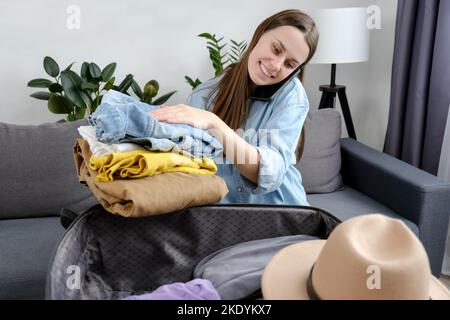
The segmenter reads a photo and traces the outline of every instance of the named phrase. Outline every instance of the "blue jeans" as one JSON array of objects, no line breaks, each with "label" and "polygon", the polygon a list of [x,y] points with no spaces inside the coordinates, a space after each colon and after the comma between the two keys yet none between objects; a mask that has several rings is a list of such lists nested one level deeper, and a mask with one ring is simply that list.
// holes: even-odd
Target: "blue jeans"
[{"label": "blue jeans", "polygon": [[186,124],[171,124],[159,122],[149,115],[148,112],[159,108],[159,106],[150,105],[139,101],[135,98],[113,90],[109,90],[103,97],[101,103],[93,114],[88,117],[88,122],[96,128],[96,138],[100,141],[108,144],[129,142],[139,144],[150,150],[155,151],[176,152],[187,156],[215,158],[223,149],[220,143],[213,137],[205,131]]}]

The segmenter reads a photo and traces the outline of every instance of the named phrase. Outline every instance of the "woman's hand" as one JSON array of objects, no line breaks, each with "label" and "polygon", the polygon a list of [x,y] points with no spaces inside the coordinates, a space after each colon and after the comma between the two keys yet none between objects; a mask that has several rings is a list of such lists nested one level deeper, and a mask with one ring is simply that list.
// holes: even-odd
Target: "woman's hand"
[{"label": "woman's hand", "polygon": [[161,105],[160,108],[149,112],[150,115],[158,121],[164,121],[170,123],[181,123],[188,124],[196,128],[199,128],[204,130],[211,129],[215,127],[219,118],[213,113],[208,111],[196,108],[183,104],[171,105],[173,106],[165,105]]},{"label": "woman's hand", "polygon": [[[164,121],[170,123],[182,123],[191,125],[191,126],[205,130],[212,129],[209,133],[214,136],[224,149],[224,153],[231,163],[234,163],[239,172],[248,179],[256,184],[258,183],[258,179],[260,158],[258,150],[255,147],[248,143],[223,122],[217,115],[211,112],[193,107],[183,104],[179,104],[171,106],[163,105],[158,109],[149,112],[150,115],[158,121]],[[244,155],[245,163],[241,164],[243,158],[237,155]]]}]

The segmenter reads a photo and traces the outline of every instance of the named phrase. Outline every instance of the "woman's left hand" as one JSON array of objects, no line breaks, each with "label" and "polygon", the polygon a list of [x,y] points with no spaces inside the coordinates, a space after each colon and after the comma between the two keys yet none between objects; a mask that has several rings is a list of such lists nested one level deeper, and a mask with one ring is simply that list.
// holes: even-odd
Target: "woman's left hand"
[{"label": "woman's left hand", "polygon": [[158,121],[164,121],[170,123],[181,123],[188,124],[194,127],[206,130],[214,127],[217,121],[218,117],[214,113],[204,110],[196,108],[183,104],[171,105],[173,106],[165,105],[161,105],[160,108],[149,112],[150,115]]}]

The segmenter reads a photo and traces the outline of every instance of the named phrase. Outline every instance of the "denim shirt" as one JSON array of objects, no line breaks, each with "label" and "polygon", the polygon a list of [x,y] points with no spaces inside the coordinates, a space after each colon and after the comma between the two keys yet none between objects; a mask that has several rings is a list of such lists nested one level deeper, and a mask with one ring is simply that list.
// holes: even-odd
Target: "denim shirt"
[{"label": "denim shirt", "polygon": [[[296,76],[298,71],[290,76],[270,97],[264,98],[251,97],[249,101],[249,115],[243,129],[236,130],[237,134],[257,148],[260,158],[258,184],[255,184],[241,175],[234,165],[228,162],[222,152],[222,161],[216,161],[218,169],[217,174],[224,178],[229,189],[229,194],[219,203],[281,204],[300,205],[309,206],[303,186],[301,174],[295,166],[296,162],[295,152],[302,128],[309,109],[309,105],[306,93],[301,83]],[[217,93],[215,89],[220,76],[203,83],[197,87],[187,99],[185,104],[206,110],[212,110],[213,101]]]},{"label": "denim shirt", "polygon": [[96,138],[101,142],[110,144],[117,143],[136,143],[145,147],[150,150],[155,150],[179,153],[188,156],[213,158],[222,152],[222,146],[217,140],[205,131],[186,124],[170,124],[163,122],[159,122],[147,113],[160,107],[151,105],[139,101],[135,98],[114,90],[109,90],[103,97],[101,103],[93,114],[88,117],[89,123],[96,128]]}]

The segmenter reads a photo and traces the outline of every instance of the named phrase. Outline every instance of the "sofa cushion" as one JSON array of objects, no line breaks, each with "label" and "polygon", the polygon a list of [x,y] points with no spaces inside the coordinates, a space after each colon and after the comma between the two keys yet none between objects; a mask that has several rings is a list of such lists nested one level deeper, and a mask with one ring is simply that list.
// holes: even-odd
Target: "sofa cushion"
[{"label": "sofa cushion", "polygon": [[329,194],[313,194],[307,195],[307,200],[311,206],[323,209],[327,211],[343,221],[356,216],[372,213],[381,213],[393,218],[401,219],[418,237],[419,235],[419,231],[418,226],[409,220],[402,217],[395,212],[369,197],[358,191],[347,186],[343,186],[340,190]]},{"label": "sofa cushion", "polygon": [[312,110],[309,112],[305,121],[304,128],[305,141],[303,154],[296,166],[301,173],[303,180],[303,185],[307,194],[316,193],[330,193],[342,187],[342,178],[340,173],[341,165],[340,140],[341,134],[341,117],[339,112],[334,109],[326,108],[328,109]]},{"label": "sofa cushion", "polygon": [[50,260],[59,240],[62,238],[64,231],[57,217],[0,220],[0,299],[44,299],[45,295],[45,287],[47,272],[49,268]]},{"label": "sofa cushion", "polygon": [[17,125],[0,123],[0,147],[1,151],[0,182],[0,219],[58,215],[61,208],[65,207],[78,212],[98,203],[87,187],[79,183],[75,167],[72,148],[75,139],[78,135],[77,127],[87,124],[86,119],[70,123],[48,123],[40,125]]}]

